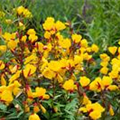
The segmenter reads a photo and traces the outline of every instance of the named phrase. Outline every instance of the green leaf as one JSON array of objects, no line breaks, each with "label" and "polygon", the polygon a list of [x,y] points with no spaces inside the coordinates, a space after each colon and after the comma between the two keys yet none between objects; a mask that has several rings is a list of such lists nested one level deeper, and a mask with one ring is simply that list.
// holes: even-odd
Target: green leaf
[{"label": "green leaf", "polygon": [[65,110],[72,110],[70,109],[75,108],[77,102],[76,99],[73,99],[71,102],[66,105]]},{"label": "green leaf", "polygon": [[0,110],[5,111],[7,111],[7,106],[1,103],[0,104]]}]

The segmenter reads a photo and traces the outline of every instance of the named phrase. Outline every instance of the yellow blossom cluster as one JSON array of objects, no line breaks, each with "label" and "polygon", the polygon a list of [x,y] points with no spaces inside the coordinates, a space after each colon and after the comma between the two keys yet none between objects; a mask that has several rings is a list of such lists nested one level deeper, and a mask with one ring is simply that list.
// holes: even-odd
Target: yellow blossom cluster
[{"label": "yellow blossom cluster", "polygon": [[22,6],[20,6],[16,9],[18,10],[16,10],[18,15],[22,15],[27,18],[32,17],[32,15],[30,11],[24,7]]},{"label": "yellow blossom cluster", "polygon": [[[24,29],[16,31],[12,33],[7,31],[3,33],[1,31],[0,37],[4,40],[4,44],[0,44],[0,102],[8,106],[13,104],[15,98],[23,104],[24,112],[29,114],[28,120],[40,120],[41,118],[40,114],[44,114],[50,110],[54,113],[61,112],[60,107],[59,109],[55,106],[57,103],[61,103],[62,99],[59,99],[58,92],[62,96],[65,101],[63,102],[64,106],[70,101],[74,99],[78,98],[78,101],[76,111],[78,110],[80,115],[81,114],[91,119],[96,120],[102,117],[104,112],[109,112],[112,117],[114,114],[114,110],[111,103],[108,99],[106,95],[119,90],[120,66],[120,47],[112,46],[108,48],[108,52],[102,53],[101,52],[100,57],[101,61],[99,63],[100,67],[97,68],[98,64],[96,59],[94,56],[99,52],[99,47],[95,44],[89,43],[87,39],[83,38],[81,34],[73,32],[73,33],[68,32],[67,35],[63,31],[70,31],[70,26],[60,20],[56,21],[53,17],[48,17],[43,24],[44,36],[39,36],[38,32],[34,28]],[[22,16],[28,18],[33,16],[30,11],[22,6],[19,6],[16,10],[18,17]],[[9,60],[6,60],[6,54],[10,54]],[[22,22],[18,21],[19,26],[23,26]],[[70,97],[74,93],[74,98]],[[45,104],[51,102],[51,104]],[[19,97],[23,96],[22,99]],[[82,104],[80,103],[82,99]],[[94,98],[97,97],[97,99]]]}]

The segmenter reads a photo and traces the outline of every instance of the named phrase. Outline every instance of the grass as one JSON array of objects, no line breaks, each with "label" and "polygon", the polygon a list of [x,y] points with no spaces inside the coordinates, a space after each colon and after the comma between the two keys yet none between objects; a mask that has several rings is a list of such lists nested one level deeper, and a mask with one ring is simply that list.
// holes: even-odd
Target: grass
[{"label": "grass", "polygon": [[[120,22],[119,18],[120,16],[119,12],[120,8],[120,0],[12,0],[12,3],[11,0],[1,0],[0,3],[0,9],[1,9],[8,13],[11,9],[20,5],[22,5],[28,8],[32,11],[33,15],[33,19],[29,20],[29,26],[27,27],[33,27],[38,33],[42,30],[42,26],[41,25],[48,16],[52,16],[53,17],[57,20],[67,21],[71,21],[73,26],[77,32],[81,34],[89,40],[90,42],[95,43],[99,46],[101,51],[106,51],[107,47],[116,44],[120,38],[120,25],[119,27]],[[11,19],[14,16],[10,16]],[[4,28],[8,27],[3,25],[5,27]],[[12,27],[11,31],[14,28]],[[15,28],[14,31],[16,30]]]}]

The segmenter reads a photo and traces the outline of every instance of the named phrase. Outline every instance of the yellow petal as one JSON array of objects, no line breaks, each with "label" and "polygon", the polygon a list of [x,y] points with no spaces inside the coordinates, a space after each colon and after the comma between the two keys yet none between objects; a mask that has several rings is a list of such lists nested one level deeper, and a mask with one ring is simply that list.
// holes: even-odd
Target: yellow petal
[{"label": "yellow petal", "polygon": [[18,16],[19,15],[21,15],[25,9],[23,6],[19,6],[17,9]]},{"label": "yellow petal", "polygon": [[81,41],[82,37],[81,35],[77,34],[72,34],[72,39],[75,43],[79,43]]},{"label": "yellow petal", "polygon": [[118,86],[114,85],[111,85],[107,87],[107,90],[113,91],[118,89]]},{"label": "yellow petal", "polygon": [[0,45],[0,52],[2,53],[6,52],[7,48],[6,45]]},{"label": "yellow petal", "polygon": [[0,70],[4,69],[5,67],[5,65],[3,61],[1,59],[0,62]]},{"label": "yellow petal", "polygon": [[80,107],[79,110],[81,112],[86,113],[87,111],[88,110],[84,107]]},{"label": "yellow petal", "polygon": [[109,52],[113,55],[116,53],[117,49],[117,47],[115,46],[111,46],[113,47],[108,47]]},{"label": "yellow petal", "polygon": [[39,106],[37,104],[35,105],[34,106],[33,111],[36,113],[38,113],[40,110]]},{"label": "yellow petal", "polygon": [[62,30],[66,28],[65,24],[60,21],[57,21],[55,24],[55,26],[57,30],[58,31]]},{"label": "yellow petal", "polygon": [[48,68],[54,71],[59,71],[61,68],[61,63],[60,65],[59,61],[50,61],[49,65],[48,63]]},{"label": "yellow petal", "polygon": [[8,103],[12,102],[13,99],[12,92],[8,90],[4,90],[1,95],[1,100],[2,100]]},{"label": "yellow petal", "polygon": [[40,107],[43,113],[46,113],[46,109],[40,104]]},{"label": "yellow petal", "polygon": [[41,120],[39,116],[35,113],[33,115],[32,113],[29,117],[29,120]]},{"label": "yellow petal", "polygon": [[54,72],[48,68],[44,69],[44,71],[42,73],[43,76],[49,79],[53,79],[55,76],[56,75],[55,72]]},{"label": "yellow petal", "polygon": [[71,90],[69,91],[74,90],[74,81],[71,79],[67,81],[63,84],[63,88],[66,90]]},{"label": "yellow petal", "polygon": [[87,86],[90,82],[90,79],[85,76],[80,77],[80,80],[79,81],[82,87],[83,87]]},{"label": "yellow petal", "polygon": [[29,64],[27,64],[24,69],[23,72],[25,78],[29,77],[30,76],[35,73],[36,69],[37,68],[33,65]]},{"label": "yellow petal", "polygon": [[4,77],[4,74],[2,74],[1,77],[1,84],[2,86],[5,85],[5,87],[7,83]]},{"label": "yellow petal", "polygon": [[93,120],[97,120],[97,119],[101,118],[101,112],[100,112],[96,110],[96,111],[91,112],[89,115]]},{"label": "yellow petal", "polygon": [[17,71],[14,75],[13,74],[9,80],[10,82],[11,83],[20,77],[21,71],[20,69],[19,71]]},{"label": "yellow petal", "polygon": [[11,40],[7,43],[7,45],[9,49],[14,50],[17,46],[17,41]]},{"label": "yellow petal", "polygon": [[109,111],[110,115],[113,116],[114,116],[114,111],[111,105],[110,104]]},{"label": "yellow petal", "polygon": [[70,39],[67,38],[63,40],[59,40],[59,42],[60,46],[67,49],[71,46],[71,42]]},{"label": "yellow petal", "polygon": [[103,76],[102,80],[102,84],[105,86],[103,87],[107,87],[112,84],[113,81],[112,81],[111,77],[107,76]]}]

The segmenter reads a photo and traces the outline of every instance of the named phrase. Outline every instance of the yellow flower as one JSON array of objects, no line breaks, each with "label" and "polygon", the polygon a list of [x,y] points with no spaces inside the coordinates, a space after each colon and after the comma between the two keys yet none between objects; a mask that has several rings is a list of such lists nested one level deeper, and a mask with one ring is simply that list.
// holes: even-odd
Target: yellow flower
[{"label": "yellow flower", "polygon": [[38,38],[39,37],[34,34],[30,34],[29,36],[29,40],[32,42],[35,42]]},{"label": "yellow flower", "polygon": [[36,63],[38,59],[36,55],[37,54],[31,54],[31,55],[25,58],[24,64],[32,63]]},{"label": "yellow flower", "polygon": [[[6,90],[7,86],[0,86],[0,92],[1,93],[5,90]],[[0,96],[2,95],[0,94]]]},{"label": "yellow flower", "polygon": [[120,61],[120,52],[117,56],[117,57]]},{"label": "yellow flower", "polygon": [[16,36],[16,32],[14,33],[12,33],[11,36],[11,40],[15,40]]},{"label": "yellow flower", "polygon": [[87,111],[86,107],[80,107],[79,110],[81,112],[86,113]]},{"label": "yellow flower", "polygon": [[73,91],[75,87],[74,82],[72,79],[67,80],[63,85],[63,88],[68,91]]},{"label": "yellow flower", "polygon": [[37,50],[41,52],[43,52],[43,47],[44,47],[43,43],[39,42],[36,42],[35,45]]},{"label": "yellow flower", "polygon": [[19,15],[21,15],[25,9],[23,6],[19,6],[17,9],[18,16]]},{"label": "yellow flower", "polygon": [[118,76],[119,72],[116,70],[112,70],[109,74],[110,77],[113,78],[118,78],[119,74]]},{"label": "yellow flower", "polygon": [[26,42],[27,38],[27,36],[25,35],[23,36],[22,36],[21,40],[22,42]]},{"label": "yellow flower", "polygon": [[48,68],[54,71],[59,71],[61,68],[61,63],[60,65],[59,61],[50,61],[49,65],[48,63]]},{"label": "yellow flower", "polygon": [[86,106],[87,111],[91,111],[91,109],[94,111],[104,112],[105,110],[97,101],[96,103],[88,104]]},{"label": "yellow flower", "polygon": [[107,90],[114,91],[114,90],[118,90],[118,86],[114,85],[111,85],[107,87]]},{"label": "yellow flower", "polygon": [[88,46],[86,49],[87,52],[90,53],[95,51],[92,51],[92,48]]},{"label": "yellow flower", "polygon": [[33,98],[33,94],[30,86],[27,85],[26,88],[26,90],[28,98]]},{"label": "yellow flower", "polygon": [[16,87],[20,87],[21,85],[18,81],[14,81],[13,86],[14,84],[14,89]]},{"label": "yellow flower", "polygon": [[57,32],[55,35],[58,40],[63,40],[63,34],[62,36],[60,32]]},{"label": "yellow flower", "polygon": [[27,32],[28,35],[34,34],[35,36],[36,33],[34,29],[29,29]]},{"label": "yellow flower", "polygon": [[34,97],[38,97],[44,99],[49,99],[49,95],[46,94],[46,89],[41,87],[36,87]]},{"label": "yellow flower", "polygon": [[74,62],[75,64],[79,64],[83,62],[83,56],[75,55],[74,58]]},{"label": "yellow flower", "polygon": [[48,30],[48,31],[52,29],[54,29],[55,24],[54,21],[55,21],[54,18],[50,17],[48,17],[44,23],[43,26],[44,30]]},{"label": "yellow flower", "polygon": [[66,38],[67,39],[59,40],[59,44],[62,48],[66,48],[67,49],[71,46],[71,42],[70,39]]},{"label": "yellow flower", "polygon": [[83,95],[83,100],[82,104],[84,105],[91,104],[91,102],[88,97],[87,97],[85,93]]},{"label": "yellow flower", "polygon": [[33,115],[32,113],[29,117],[29,120],[41,120],[39,116],[35,113]]},{"label": "yellow flower", "polygon": [[92,112],[88,115],[94,120],[96,120],[100,118],[101,117],[101,113],[98,111],[96,110]]},{"label": "yellow flower", "polygon": [[6,89],[6,90],[3,91],[1,95],[1,100],[2,100],[9,104],[10,103],[13,101],[12,91]]},{"label": "yellow flower", "polygon": [[53,79],[56,75],[55,72],[54,72],[48,68],[45,68],[43,72],[42,73],[43,76],[49,79]]},{"label": "yellow flower", "polygon": [[33,17],[32,16],[32,15],[30,11],[22,6],[19,6],[17,9],[17,13],[18,15],[22,15],[27,18]]},{"label": "yellow flower", "polygon": [[19,22],[19,27],[23,30],[25,30],[25,25],[21,22]]},{"label": "yellow flower", "polygon": [[6,32],[1,36],[7,41],[11,40],[11,34],[7,32]]},{"label": "yellow flower", "polygon": [[50,39],[51,37],[51,33],[47,31],[45,31],[44,36],[46,39]]},{"label": "yellow flower", "polygon": [[46,113],[46,109],[40,104],[40,107],[43,113]]},{"label": "yellow flower", "polygon": [[112,81],[111,77],[107,76],[103,76],[102,81],[103,86],[106,87],[107,87],[112,84],[113,81]]},{"label": "yellow flower", "polygon": [[16,73],[19,68],[19,66],[18,65],[12,66],[14,65],[10,65],[9,68],[12,74],[15,73]]},{"label": "yellow flower", "polygon": [[93,52],[96,52],[94,53],[98,52],[99,48],[96,44],[92,44],[91,48]]},{"label": "yellow flower", "polygon": [[22,70],[18,70],[14,75],[13,74],[9,80],[10,82],[11,83],[20,77],[21,71]]},{"label": "yellow flower", "polygon": [[109,112],[111,116],[114,116],[114,111],[111,105],[109,107]]},{"label": "yellow flower", "polygon": [[29,64],[27,64],[24,69],[23,72],[25,78],[29,77],[30,76],[35,73],[36,69],[37,68],[33,65]]},{"label": "yellow flower", "polygon": [[83,54],[83,59],[86,60],[90,60],[92,57],[92,55],[87,54],[89,53],[84,53],[86,54]]},{"label": "yellow flower", "polygon": [[118,47],[118,52],[120,55],[120,47]]},{"label": "yellow flower", "polygon": [[120,64],[119,60],[117,58],[113,58],[111,61],[111,64],[113,65],[117,64],[116,65]]},{"label": "yellow flower", "polygon": [[0,62],[0,70],[4,69],[5,67],[5,65],[3,61],[1,59]]},{"label": "yellow flower", "polygon": [[17,81],[13,82],[15,83],[9,84],[10,85],[6,88],[11,91],[12,91],[15,96],[16,96],[22,91],[19,87],[22,85]]},{"label": "yellow flower", "polygon": [[117,49],[117,47],[115,46],[111,46],[113,47],[108,47],[109,52],[113,55],[116,53]]},{"label": "yellow flower", "polygon": [[63,83],[63,76],[62,78],[60,74],[57,74],[56,76],[56,80],[57,79],[59,83]]},{"label": "yellow flower", "polygon": [[101,54],[100,53],[100,57],[103,61],[107,61],[107,63],[110,59],[110,57],[105,53]]},{"label": "yellow flower", "polygon": [[13,90],[13,93],[16,97],[21,91],[21,89],[17,87],[16,86]]},{"label": "yellow flower", "polygon": [[55,23],[55,27],[57,31],[58,31],[62,30],[66,28],[65,24],[60,21],[58,21]]},{"label": "yellow flower", "polygon": [[25,25],[21,22],[19,22],[19,27],[23,27],[21,26]]},{"label": "yellow flower", "polygon": [[81,47],[87,48],[88,47],[88,43],[86,39],[82,39],[81,41],[81,45],[80,43]]},{"label": "yellow flower", "polygon": [[0,45],[0,53],[5,53],[7,49],[6,46],[7,45]]},{"label": "yellow flower", "polygon": [[7,83],[4,77],[4,74],[2,74],[1,77],[1,84],[2,86],[5,85],[5,87]]},{"label": "yellow flower", "polygon": [[85,76],[80,77],[80,80],[79,81],[82,87],[86,87],[90,82],[90,79]]},{"label": "yellow flower", "polygon": [[89,88],[90,90],[99,92],[104,89],[101,78],[99,77],[98,77],[90,83],[90,87]]},{"label": "yellow flower", "polygon": [[100,69],[100,73],[107,75],[105,74],[107,74],[109,69],[107,67],[103,67]]},{"label": "yellow flower", "polygon": [[108,61],[101,61],[100,65],[104,67],[106,67],[108,65]]},{"label": "yellow flower", "polygon": [[7,43],[7,45],[9,49],[14,50],[17,46],[17,41],[11,40]]},{"label": "yellow flower", "polygon": [[27,18],[31,18],[32,16],[31,12],[27,9],[26,8],[23,12],[23,16]]},{"label": "yellow flower", "polygon": [[75,43],[79,43],[81,41],[82,37],[81,35],[77,34],[72,34],[72,39]]},{"label": "yellow flower", "polygon": [[85,107],[81,107],[79,110],[80,112],[84,112],[84,113],[88,112],[89,116],[94,120],[96,120],[100,118],[103,111],[104,113],[105,109],[97,102],[95,103],[91,103],[91,101],[88,105],[87,103]]},{"label": "yellow flower", "polygon": [[41,110],[40,109],[37,103],[35,103],[34,106],[33,110],[36,114],[37,113]]}]

